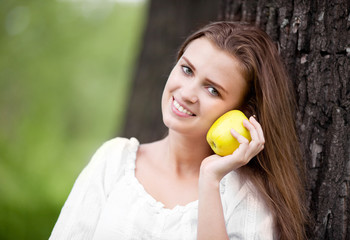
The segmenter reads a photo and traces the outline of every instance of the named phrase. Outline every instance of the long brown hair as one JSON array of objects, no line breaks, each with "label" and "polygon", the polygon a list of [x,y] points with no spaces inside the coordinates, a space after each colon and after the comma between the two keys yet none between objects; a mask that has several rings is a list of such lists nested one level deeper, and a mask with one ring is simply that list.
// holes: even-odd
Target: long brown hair
[{"label": "long brown hair", "polygon": [[178,59],[182,56],[189,43],[197,38],[204,37],[210,40],[219,48],[232,55],[241,62],[241,72],[250,86],[245,102],[240,108],[248,116],[255,115],[262,126],[265,138],[265,148],[246,166],[241,169],[245,176],[249,178],[257,188],[274,214],[277,232],[280,239],[293,239],[300,240],[305,238],[306,211],[303,196],[304,196],[303,177],[304,172],[295,125],[295,99],[292,85],[279,55],[277,47],[266,33],[254,26],[246,24],[231,22],[214,22],[206,26],[189,36],[178,51]]}]

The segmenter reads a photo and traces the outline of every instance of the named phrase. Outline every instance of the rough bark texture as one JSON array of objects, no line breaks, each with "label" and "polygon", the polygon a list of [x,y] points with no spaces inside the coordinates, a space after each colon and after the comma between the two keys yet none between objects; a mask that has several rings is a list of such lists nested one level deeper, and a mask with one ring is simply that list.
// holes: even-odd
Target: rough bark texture
[{"label": "rough bark texture", "polygon": [[151,0],[149,7],[149,15],[147,24],[144,35],[143,45],[134,77],[134,83],[131,97],[129,103],[127,115],[124,128],[122,135],[128,137],[136,137],[142,142],[146,142],[158,139],[165,135],[166,129],[162,121],[161,108],[161,99],[162,91],[171,70],[176,61],[177,50],[181,44],[191,31],[206,23],[217,19],[217,13],[219,9],[219,1],[205,0],[206,1],[194,0],[189,1],[185,0],[170,0],[166,1],[160,0]]},{"label": "rough bark texture", "polygon": [[[240,0],[204,1],[194,0],[172,1],[152,0],[150,7],[149,18],[144,39],[144,45],[135,77],[135,82],[125,126],[124,135],[128,137],[134,136],[143,141],[149,141],[160,138],[165,132],[161,117],[160,104],[162,90],[175,59],[176,49],[188,33],[200,24],[210,20],[221,19],[252,22],[264,29],[280,46],[280,52],[286,64],[295,85],[298,103],[297,116],[297,124],[303,156],[307,167],[307,180],[308,205],[314,225],[309,231],[310,239],[350,239],[350,152],[349,135],[350,105],[349,61],[350,57],[350,9],[350,0],[319,1],[287,0]],[[220,6],[215,5],[220,2]]]},{"label": "rough bark texture", "polygon": [[306,163],[308,184],[307,188],[309,209],[315,225],[309,231],[310,239],[350,239],[350,195],[349,191],[350,171],[350,156],[349,133],[350,107],[349,59],[350,53],[349,35],[350,23],[350,2],[345,0],[324,1],[281,0],[277,1],[259,0],[239,0],[235,1],[223,0],[221,6],[219,17],[221,19],[252,22],[264,29],[279,45],[281,54],[284,59],[296,87],[298,105],[297,116],[297,124],[303,156]]}]

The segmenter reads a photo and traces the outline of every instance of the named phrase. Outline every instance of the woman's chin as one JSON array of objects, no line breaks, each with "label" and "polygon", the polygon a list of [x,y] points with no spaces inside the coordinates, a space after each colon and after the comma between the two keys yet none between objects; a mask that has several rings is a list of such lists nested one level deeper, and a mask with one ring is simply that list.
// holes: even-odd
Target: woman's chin
[{"label": "woman's chin", "polygon": [[205,138],[207,132],[202,129],[197,128],[193,126],[184,126],[183,124],[179,124],[175,123],[164,122],[165,126],[168,128],[169,132],[175,133],[186,136],[190,138]]}]

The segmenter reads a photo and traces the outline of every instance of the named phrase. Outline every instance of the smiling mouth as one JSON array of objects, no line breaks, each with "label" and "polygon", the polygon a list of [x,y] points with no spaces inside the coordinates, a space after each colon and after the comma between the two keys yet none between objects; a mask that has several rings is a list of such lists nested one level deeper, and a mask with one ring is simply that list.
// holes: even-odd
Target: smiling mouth
[{"label": "smiling mouth", "polygon": [[182,106],[173,98],[173,104],[174,106],[177,110],[190,116],[195,116],[195,114],[194,114]]}]

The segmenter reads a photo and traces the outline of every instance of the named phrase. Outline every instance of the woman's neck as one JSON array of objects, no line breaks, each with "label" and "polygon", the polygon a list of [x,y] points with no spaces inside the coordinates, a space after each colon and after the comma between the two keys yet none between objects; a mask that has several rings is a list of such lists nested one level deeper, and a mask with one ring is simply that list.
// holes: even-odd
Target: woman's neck
[{"label": "woman's neck", "polygon": [[191,136],[177,133],[170,130],[168,135],[162,142],[163,146],[162,151],[164,151],[164,159],[169,167],[171,171],[180,176],[199,174],[199,170],[202,160],[208,156],[212,154],[212,152],[204,136],[196,137]]}]

